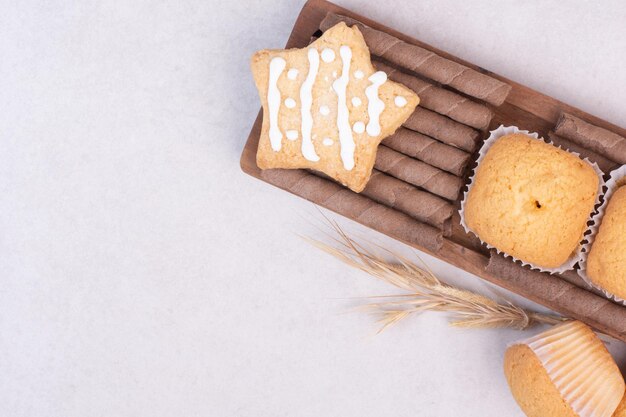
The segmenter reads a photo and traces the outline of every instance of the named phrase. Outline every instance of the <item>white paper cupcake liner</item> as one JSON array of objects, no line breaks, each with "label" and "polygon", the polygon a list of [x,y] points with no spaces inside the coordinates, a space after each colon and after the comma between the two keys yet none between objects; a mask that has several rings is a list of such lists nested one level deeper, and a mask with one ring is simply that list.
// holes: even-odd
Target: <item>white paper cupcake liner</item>
[{"label": "white paper cupcake liner", "polygon": [[[459,212],[461,220],[461,224],[466,233],[471,233],[477,236],[488,248],[493,249],[500,254],[534,270],[538,270],[542,272],[547,272],[551,274],[561,273],[573,269],[575,264],[582,259],[582,250],[584,238],[581,241],[578,248],[562,265],[557,268],[546,268],[519,259],[483,241],[472,229],[467,226],[464,217],[465,204],[469,193],[473,185],[477,169],[487,153],[496,140],[506,135],[520,133],[550,145],[556,146],[542,138],[536,133],[532,133],[526,130],[521,130],[515,126],[506,126],[500,125],[498,128],[490,132],[490,136],[484,142],[479,152],[479,156],[476,162],[476,167],[473,168],[468,186],[464,193]],[[567,151],[590,164],[598,176],[599,182],[594,207],[599,204],[604,184],[603,173],[600,169],[597,164],[590,161],[586,158],[581,158],[579,153]],[[557,148],[562,149],[558,145]]]},{"label": "white paper cupcake liner", "polygon": [[578,275],[590,286],[599,290],[609,298],[626,306],[626,300],[614,295],[608,291],[594,283],[586,274],[587,260],[589,252],[594,241],[605,213],[609,201],[614,192],[620,185],[625,185],[621,182],[626,180],[626,164],[611,172],[608,180],[605,184],[607,190],[604,194],[602,203],[596,212],[592,217],[591,224],[587,230],[591,232],[585,238],[586,241],[582,248],[582,258],[579,265]]}]

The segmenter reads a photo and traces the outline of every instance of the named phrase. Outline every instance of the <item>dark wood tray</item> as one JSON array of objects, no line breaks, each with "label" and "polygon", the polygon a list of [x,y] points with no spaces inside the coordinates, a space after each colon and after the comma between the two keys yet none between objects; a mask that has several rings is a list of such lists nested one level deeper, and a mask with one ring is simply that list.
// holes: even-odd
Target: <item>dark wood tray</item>
[{"label": "dark wood tray", "polygon": [[[452,219],[453,226],[451,235],[445,238],[442,247],[434,252],[394,233],[379,231],[500,286],[541,304],[566,316],[578,319],[602,332],[626,342],[626,307],[614,303],[590,291],[570,273],[570,279],[538,272],[520,269],[519,273],[507,276],[487,272],[490,254],[474,237],[466,234],[460,226],[457,214]],[[303,47],[309,44],[311,38],[318,30],[319,24],[329,11],[357,19],[371,27],[391,34],[407,42],[423,47],[451,60],[455,61],[508,83],[513,88],[504,104],[498,107],[491,107],[494,113],[490,130],[501,124],[514,125],[527,130],[536,132],[548,138],[548,132],[553,129],[561,112],[573,114],[601,127],[626,137],[626,130],[522,85],[493,73],[447,53],[324,0],[310,0],[303,8],[296,22],[286,47]],[[242,170],[252,176],[272,183],[257,166],[255,160],[262,119],[260,112],[253,126],[241,157]],[[314,203],[324,206],[324,202],[310,199]],[[352,220],[365,224],[357,218]],[[335,209],[340,214],[347,214]]]}]

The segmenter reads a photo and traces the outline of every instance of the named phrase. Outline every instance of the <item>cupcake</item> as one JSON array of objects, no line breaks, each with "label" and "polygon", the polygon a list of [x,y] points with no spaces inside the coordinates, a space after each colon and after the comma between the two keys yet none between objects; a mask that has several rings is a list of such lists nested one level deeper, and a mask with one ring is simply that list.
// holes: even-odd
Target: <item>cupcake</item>
[{"label": "cupcake", "polygon": [[[491,247],[531,266],[546,270],[560,268],[580,252],[580,244],[599,191],[600,177],[592,165],[573,154],[549,144],[514,128],[502,127],[492,133],[492,137],[486,143],[487,149],[482,151],[476,171],[463,204],[462,215],[464,226]],[[493,139],[496,133],[515,132]],[[573,266],[575,259],[566,269]]]},{"label": "cupcake", "polygon": [[513,396],[526,415],[530,417],[611,417],[624,395],[625,387],[623,378],[613,359],[602,342],[590,328],[581,322],[573,321],[558,325],[547,331],[527,340],[516,343],[507,349],[504,362],[505,374]]},{"label": "cupcake", "polygon": [[613,295],[622,299],[626,299],[626,184],[616,189],[609,198],[598,229],[596,233],[587,258],[585,274],[592,283]]}]

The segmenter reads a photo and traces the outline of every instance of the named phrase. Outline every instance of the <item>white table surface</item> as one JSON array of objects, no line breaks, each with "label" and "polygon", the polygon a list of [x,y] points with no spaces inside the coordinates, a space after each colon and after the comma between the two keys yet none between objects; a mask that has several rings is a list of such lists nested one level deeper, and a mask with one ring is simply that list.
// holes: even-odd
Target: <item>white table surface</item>
[{"label": "white table surface", "polygon": [[[241,173],[238,158],[260,105],[247,63],[255,49],[283,47],[302,4],[298,1],[116,1],[2,2],[0,20],[0,415],[5,416],[458,416],[521,416],[506,386],[501,367],[505,345],[532,333],[501,330],[460,330],[447,327],[445,317],[435,313],[412,318],[377,336],[374,317],[348,311],[359,302],[349,298],[394,293],[393,289],[312,249],[296,234],[315,235],[320,214],[306,202]],[[588,2],[534,1],[375,1],[339,0],[341,4],[438,47],[626,127],[626,7],[623,1]],[[427,262],[442,277],[472,288],[488,290],[479,279],[425,255]],[[348,229],[394,247],[392,242],[342,219]],[[626,349],[617,341],[610,344],[621,365],[626,364]]]}]

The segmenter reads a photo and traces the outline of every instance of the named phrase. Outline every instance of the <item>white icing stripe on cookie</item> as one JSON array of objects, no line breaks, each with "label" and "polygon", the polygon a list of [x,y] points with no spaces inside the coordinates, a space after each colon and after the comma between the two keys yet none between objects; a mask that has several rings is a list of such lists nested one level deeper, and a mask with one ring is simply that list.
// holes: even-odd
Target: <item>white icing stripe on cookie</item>
[{"label": "white icing stripe on cookie", "polygon": [[346,91],[349,80],[352,51],[348,46],[344,45],[340,47],[340,54],[342,62],[342,72],[340,77],[333,82],[333,88],[338,97],[337,120],[337,125],[339,133],[340,151],[341,158],[345,169],[349,171],[353,169],[354,165],[354,156],[355,146],[349,121],[349,113],[346,101]]},{"label": "white icing stripe on cookie", "polygon": [[268,102],[270,127],[269,128],[269,135],[271,146],[274,151],[280,151],[281,147],[282,134],[278,125],[278,114],[281,101],[281,94],[278,88],[277,83],[278,79],[282,73],[286,65],[286,61],[280,57],[275,57],[270,61],[269,70],[269,79],[268,94],[267,98]]},{"label": "white icing stripe on cookie", "polygon": [[313,120],[311,111],[313,98],[312,91],[319,68],[319,54],[316,48],[309,48],[308,52],[309,70],[300,90],[301,116],[302,153],[305,159],[315,162],[319,161],[319,157],[316,153],[311,139],[311,135],[313,124]]},{"label": "white icing stripe on cookie", "polygon": [[381,71],[378,71],[367,79],[373,83],[365,89],[365,93],[368,99],[368,111],[369,121],[367,125],[366,130],[369,136],[378,136],[381,131],[379,120],[380,115],[385,108],[385,104],[378,96],[378,88],[387,81],[387,76],[385,72]]}]

